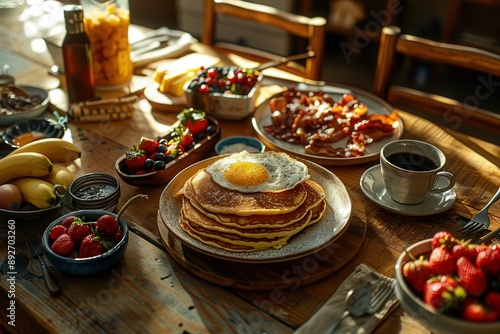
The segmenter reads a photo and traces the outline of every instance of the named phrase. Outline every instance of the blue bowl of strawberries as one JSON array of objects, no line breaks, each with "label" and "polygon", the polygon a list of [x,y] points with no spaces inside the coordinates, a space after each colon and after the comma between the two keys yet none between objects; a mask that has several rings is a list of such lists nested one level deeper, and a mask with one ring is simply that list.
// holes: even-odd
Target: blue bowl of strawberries
[{"label": "blue bowl of strawberries", "polygon": [[476,333],[487,334],[500,333],[500,244],[478,245],[456,238],[449,231],[439,231],[432,238],[420,241],[406,249],[398,259],[395,266],[396,278],[395,292],[400,304],[409,314],[434,333]]},{"label": "blue bowl of strawberries", "polygon": [[118,263],[126,250],[128,242],[128,228],[123,218],[119,217],[112,212],[103,210],[81,210],[69,213],[53,221],[46,229],[42,237],[42,244],[45,256],[56,268],[66,273],[79,276],[96,274],[108,270]]}]

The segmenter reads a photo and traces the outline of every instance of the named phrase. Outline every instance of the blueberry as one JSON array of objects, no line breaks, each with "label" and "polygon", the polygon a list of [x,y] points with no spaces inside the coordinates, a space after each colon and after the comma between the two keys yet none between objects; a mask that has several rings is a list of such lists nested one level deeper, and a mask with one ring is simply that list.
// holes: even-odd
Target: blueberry
[{"label": "blueberry", "polygon": [[170,134],[170,138],[174,138],[179,137],[179,133],[175,131],[172,131]]},{"label": "blueberry", "polygon": [[196,140],[198,141],[202,141],[204,138],[205,140],[206,134],[205,132],[202,132],[196,135]]},{"label": "blueberry", "polygon": [[165,158],[165,154],[160,152],[158,153],[156,153],[155,158],[156,161],[163,161]]},{"label": "blueberry", "polygon": [[149,158],[145,160],[145,168],[149,170],[150,169],[154,166],[155,162],[153,159],[149,159]]},{"label": "blueberry", "polygon": [[215,133],[217,129],[216,126],[212,125],[208,125],[206,130],[207,134],[211,135]]},{"label": "blueberry", "polygon": [[159,144],[162,145],[168,146],[168,139],[164,138],[162,138],[159,140]]},{"label": "blueberry", "polygon": [[164,161],[160,160],[159,160],[154,163],[154,169],[156,170],[160,170],[164,169],[166,164],[165,163]]},{"label": "blueberry", "polygon": [[162,143],[162,144],[159,145],[157,149],[158,152],[161,153],[165,153],[167,149],[167,146],[166,145]]},{"label": "blueberry", "polygon": [[169,163],[169,162],[174,160],[175,159],[174,156],[173,156],[170,154],[166,156],[164,161],[166,162],[164,163]]}]

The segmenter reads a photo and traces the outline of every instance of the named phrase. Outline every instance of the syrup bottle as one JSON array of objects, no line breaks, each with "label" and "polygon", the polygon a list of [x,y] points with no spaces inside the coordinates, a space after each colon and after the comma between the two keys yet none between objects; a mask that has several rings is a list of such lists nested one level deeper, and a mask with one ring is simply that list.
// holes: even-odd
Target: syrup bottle
[{"label": "syrup bottle", "polygon": [[84,29],[83,16],[83,7],[79,5],[67,5],[63,7],[67,33],[63,41],[62,47],[64,62],[64,68],[68,97],[70,103],[85,101],[94,99],[94,79],[91,48],[89,39]]}]

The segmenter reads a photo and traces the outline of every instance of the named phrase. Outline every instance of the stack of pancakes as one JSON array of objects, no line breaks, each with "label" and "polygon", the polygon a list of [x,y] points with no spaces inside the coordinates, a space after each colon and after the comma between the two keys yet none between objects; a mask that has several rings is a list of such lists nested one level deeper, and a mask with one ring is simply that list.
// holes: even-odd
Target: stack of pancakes
[{"label": "stack of pancakes", "polygon": [[319,221],[326,209],[325,193],[322,187],[308,178],[290,188],[278,191],[264,191],[250,193],[229,189],[218,184],[205,169],[201,169],[186,181],[185,185],[175,196],[182,198],[182,203],[179,222],[182,229],[194,238],[208,245],[233,252],[248,252],[272,248],[281,248],[294,235],[300,232],[307,226]]}]

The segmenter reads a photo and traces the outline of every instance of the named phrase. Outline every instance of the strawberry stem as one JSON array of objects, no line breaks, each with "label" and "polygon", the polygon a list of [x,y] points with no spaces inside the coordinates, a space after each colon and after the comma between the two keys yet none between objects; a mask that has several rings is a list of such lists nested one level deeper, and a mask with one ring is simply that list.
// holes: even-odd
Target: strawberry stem
[{"label": "strawberry stem", "polygon": [[118,223],[119,219],[127,207],[135,200],[139,198],[146,200],[148,199],[148,196],[143,194],[138,194],[129,199],[122,207],[119,211],[115,218],[115,219]]},{"label": "strawberry stem", "polygon": [[406,255],[407,254],[411,261],[416,261],[416,259],[414,255],[410,252],[406,250],[405,251]]}]

